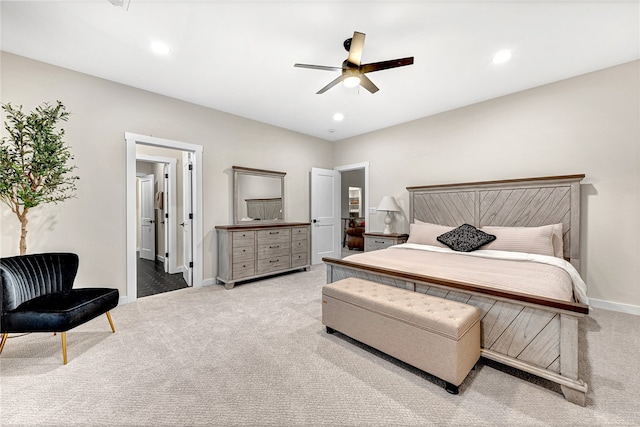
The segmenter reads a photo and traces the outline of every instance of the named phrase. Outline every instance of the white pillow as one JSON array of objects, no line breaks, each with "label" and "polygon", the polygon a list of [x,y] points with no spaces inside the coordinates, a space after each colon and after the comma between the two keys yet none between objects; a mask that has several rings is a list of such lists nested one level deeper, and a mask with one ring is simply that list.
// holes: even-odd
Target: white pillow
[{"label": "white pillow", "polygon": [[412,243],[443,247],[447,247],[447,246],[438,241],[437,237],[456,228],[453,227],[422,222],[417,220],[412,224],[410,224],[410,228],[409,237],[406,243]]},{"label": "white pillow", "polygon": [[482,247],[482,249],[522,252],[538,254],[563,258],[562,223],[537,227],[511,227],[483,226],[481,230],[496,236],[496,240]]}]

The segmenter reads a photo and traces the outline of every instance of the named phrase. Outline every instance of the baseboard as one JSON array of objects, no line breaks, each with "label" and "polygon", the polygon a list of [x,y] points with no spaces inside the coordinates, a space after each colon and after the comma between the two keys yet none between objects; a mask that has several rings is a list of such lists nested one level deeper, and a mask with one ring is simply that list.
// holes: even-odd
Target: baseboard
[{"label": "baseboard", "polygon": [[594,308],[602,309],[624,313],[636,315],[640,315],[640,306],[631,305],[627,304],[612,302],[608,301],[589,298],[589,305]]},{"label": "baseboard", "polygon": [[208,279],[204,279],[202,283],[202,287],[203,286],[215,285],[216,283],[216,282],[215,278],[210,278]]},{"label": "baseboard", "polygon": [[132,301],[130,299],[128,296],[120,296],[119,299],[118,305],[122,305],[127,304]]}]

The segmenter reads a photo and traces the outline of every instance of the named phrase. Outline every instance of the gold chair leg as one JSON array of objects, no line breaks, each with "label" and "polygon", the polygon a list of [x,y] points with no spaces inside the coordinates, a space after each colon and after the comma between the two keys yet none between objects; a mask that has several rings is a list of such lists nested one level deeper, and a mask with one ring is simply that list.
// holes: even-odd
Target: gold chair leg
[{"label": "gold chair leg", "polygon": [[106,314],[107,317],[111,328],[113,333],[117,332],[116,331],[113,323],[112,318],[109,311],[107,311]]},{"label": "gold chair leg", "polygon": [[5,344],[8,337],[8,333],[3,333],[2,336],[0,343],[0,353],[1,353],[3,349]]},{"label": "gold chair leg", "polygon": [[63,364],[66,365],[67,363],[67,349],[66,336],[66,332],[61,332],[62,345],[63,359]]}]

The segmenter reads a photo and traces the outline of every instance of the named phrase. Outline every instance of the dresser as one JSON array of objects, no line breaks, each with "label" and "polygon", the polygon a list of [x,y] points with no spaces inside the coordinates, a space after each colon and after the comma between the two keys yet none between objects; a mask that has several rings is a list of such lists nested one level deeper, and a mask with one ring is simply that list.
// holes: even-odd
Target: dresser
[{"label": "dresser", "polygon": [[310,223],[299,223],[283,222],[281,223],[228,225],[216,226],[217,246],[217,282],[224,284],[226,289],[232,289],[237,282],[300,269],[310,270]]},{"label": "dresser", "polygon": [[409,237],[408,234],[398,234],[394,233],[390,234],[376,233],[369,232],[363,234],[364,240],[364,251],[366,252],[373,251],[386,248],[390,246],[405,243]]}]

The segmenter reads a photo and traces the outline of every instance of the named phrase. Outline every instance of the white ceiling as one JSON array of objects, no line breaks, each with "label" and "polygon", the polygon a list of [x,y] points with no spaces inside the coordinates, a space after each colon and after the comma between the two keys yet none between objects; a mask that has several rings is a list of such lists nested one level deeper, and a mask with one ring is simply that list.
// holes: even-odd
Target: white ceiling
[{"label": "white ceiling", "polygon": [[[309,1],[244,1],[124,0],[124,7],[116,7],[106,0],[1,2],[1,44],[2,50],[328,140],[338,140],[600,69],[640,58],[640,6],[638,1]],[[340,85],[321,95],[314,94],[338,75],[331,72],[292,67],[295,62],[339,67],[347,55],[341,43],[356,30],[367,34],[362,63],[414,56],[415,65],[367,74],[381,90],[373,95],[363,89],[348,89]],[[148,45],[156,39],[171,45],[171,54],[163,58],[151,52]],[[491,63],[491,55],[506,47],[514,52],[511,61],[499,66]],[[343,122],[335,122],[332,117],[338,111],[345,115]]]}]

